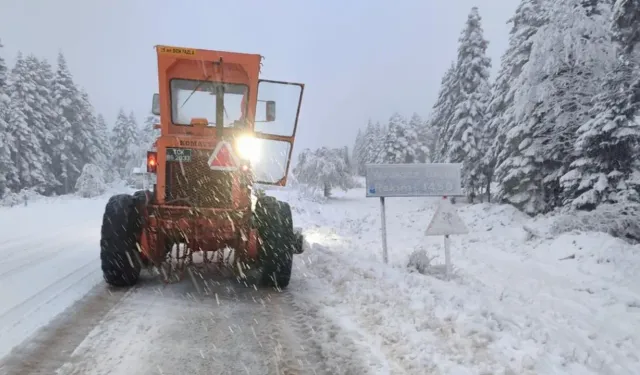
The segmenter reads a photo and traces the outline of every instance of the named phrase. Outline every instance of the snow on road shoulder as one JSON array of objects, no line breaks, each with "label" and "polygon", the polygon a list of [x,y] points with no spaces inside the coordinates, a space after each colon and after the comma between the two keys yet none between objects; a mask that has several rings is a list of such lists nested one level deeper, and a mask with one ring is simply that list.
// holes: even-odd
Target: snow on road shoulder
[{"label": "snow on road shoulder", "polygon": [[408,374],[635,374],[640,373],[640,333],[635,327],[640,326],[640,246],[632,246],[603,233],[565,233],[554,238],[548,232],[549,219],[531,219],[508,206],[484,204],[456,206],[471,232],[466,236],[452,236],[452,256],[456,274],[450,283],[406,269],[411,252],[422,247],[440,263],[443,256],[442,237],[424,237],[423,232],[435,210],[435,199],[388,199],[387,210],[390,266],[381,263],[379,202],[375,199],[365,199],[363,190],[355,190],[322,203],[308,201],[295,192],[283,190],[271,193],[292,203],[296,225],[303,227],[307,240],[313,244],[312,249],[296,259],[293,286],[297,298],[308,299],[304,291],[296,288],[296,278],[318,286],[324,293],[312,295],[326,312],[360,330],[370,350],[379,352],[388,362],[389,373]]},{"label": "snow on road shoulder", "polygon": [[38,199],[27,202],[27,206],[0,207],[0,226],[3,230],[0,240],[0,341],[0,358],[81,298],[102,280],[99,257],[99,239],[102,214],[109,195],[93,199],[84,199],[71,196]]}]

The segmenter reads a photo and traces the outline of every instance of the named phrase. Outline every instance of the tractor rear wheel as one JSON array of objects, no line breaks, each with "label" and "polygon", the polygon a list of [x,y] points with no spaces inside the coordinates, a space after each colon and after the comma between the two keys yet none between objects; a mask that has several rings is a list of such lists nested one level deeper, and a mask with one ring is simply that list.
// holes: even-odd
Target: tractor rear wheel
[{"label": "tractor rear wheel", "polygon": [[287,287],[290,281],[296,236],[294,232],[291,209],[288,203],[277,200],[273,197],[264,196],[257,200],[255,210],[255,221],[261,242],[258,254],[258,259],[262,271],[261,284],[267,286],[283,289]]},{"label": "tractor rear wheel", "polygon": [[[142,190],[134,192],[133,196],[135,203],[135,211],[139,218],[141,218],[144,211],[144,207],[150,204],[153,198],[152,192],[147,190]],[[142,252],[136,251],[139,256],[143,266],[148,267],[151,263],[150,259]]]},{"label": "tractor rear wheel", "polygon": [[142,266],[136,253],[138,237],[141,230],[141,216],[136,209],[136,201],[133,196],[126,194],[119,194],[111,197],[107,203],[103,217],[100,245],[101,249],[100,253],[103,275],[106,282],[112,286],[123,287],[135,285],[139,278]]}]

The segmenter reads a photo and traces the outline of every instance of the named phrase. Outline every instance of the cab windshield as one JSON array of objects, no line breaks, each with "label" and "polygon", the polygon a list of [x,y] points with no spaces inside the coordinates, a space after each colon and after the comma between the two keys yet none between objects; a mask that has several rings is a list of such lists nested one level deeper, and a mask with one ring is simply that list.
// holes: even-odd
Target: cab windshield
[{"label": "cab windshield", "polygon": [[246,85],[193,80],[173,79],[171,83],[171,96],[172,122],[177,125],[190,125],[192,120],[206,118],[210,127],[216,127],[216,114],[218,109],[216,105],[216,94],[220,93],[223,105],[222,111],[224,127],[244,127],[244,117],[247,109],[246,98],[248,89]]}]

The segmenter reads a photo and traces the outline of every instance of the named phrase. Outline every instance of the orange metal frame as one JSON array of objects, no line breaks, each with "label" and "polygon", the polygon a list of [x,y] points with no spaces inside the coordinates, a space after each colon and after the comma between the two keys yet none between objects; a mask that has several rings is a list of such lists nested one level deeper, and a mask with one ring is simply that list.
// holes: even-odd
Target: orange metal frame
[{"label": "orange metal frame", "polygon": [[[216,127],[176,125],[172,122],[170,84],[174,78],[231,83],[246,85],[248,89],[245,117],[246,127],[242,129],[224,128],[224,139],[232,139],[241,133],[249,133],[261,138],[285,141],[293,145],[295,138],[295,128],[292,136],[288,137],[254,133],[255,114],[257,103],[261,56],[256,54],[217,51],[167,46],[156,46],[158,70],[161,136],[156,141],[157,183],[154,197],[149,197],[153,204],[146,204],[144,208],[146,221],[140,241],[143,254],[157,264],[164,260],[165,241],[179,233],[188,239],[193,250],[216,250],[227,245],[243,251],[246,257],[255,258],[257,254],[257,231],[251,227],[251,198],[249,192],[241,189],[237,179],[246,177],[241,175],[242,171],[236,172],[233,195],[234,207],[227,209],[206,209],[206,217],[190,216],[191,207],[165,206],[166,149],[172,147],[183,147],[212,150],[218,142]],[[284,178],[275,185],[286,185],[286,173]],[[236,214],[236,219],[231,222],[229,214]],[[290,156],[285,170],[288,172]]]},{"label": "orange metal frame", "polygon": [[[158,154],[157,187],[157,203],[164,204],[166,148],[171,147],[180,147],[180,142],[191,141],[189,148],[212,149],[217,142],[215,127],[191,126],[172,124],[171,107],[170,80],[176,78],[242,84],[248,86],[248,106],[246,116],[248,128],[243,131],[252,131],[255,118],[255,111],[257,103],[257,92],[261,59],[261,55],[240,53],[215,51],[177,47],[157,46],[159,93],[161,129],[161,135],[157,143]],[[238,129],[226,128],[225,133],[232,136]]]}]

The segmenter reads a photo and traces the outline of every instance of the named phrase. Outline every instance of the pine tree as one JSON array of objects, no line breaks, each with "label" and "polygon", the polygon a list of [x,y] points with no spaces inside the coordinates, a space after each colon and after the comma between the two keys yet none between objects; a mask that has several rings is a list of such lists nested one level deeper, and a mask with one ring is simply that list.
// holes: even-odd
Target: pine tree
[{"label": "pine tree", "polygon": [[355,171],[357,175],[363,176],[365,173],[363,148],[364,146],[364,135],[361,129],[358,129],[354,145],[352,149],[353,154],[352,155],[352,159],[355,167]]},{"label": "pine tree", "polygon": [[430,151],[428,145],[428,137],[424,123],[421,117],[416,113],[414,113],[411,118],[408,124],[408,128],[412,137],[408,141],[414,150],[415,157],[413,161],[415,163],[426,163],[429,158]]},{"label": "pine tree", "polygon": [[463,185],[472,200],[482,182],[482,177],[480,161],[482,156],[483,134],[485,123],[484,117],[489,93],[489,70],[491,66],[491,60],[485,55],[488,43],[484,38],[480,15],[477,7],[473,7],[469,15],[464,29],[459,39],[458,58],[456,66],[456,72],[460,94],[455,102],[453,115],[442,139],[448,145],[444,160],[450,162],[463,164],[462,176]]},{"label": "pine tree", "polygon": [[[16,185],[20,182],[11,179],[17,177],[17,171],[11,157],[11,153],[15,151],[13,135],[8,130],[8,126],[7,119],[9,115],[9,107],[10,103],[8,81],[8,73],[5,61],[0,54],[0,172],[0,198],[2,198],[9,190],[9,185]],[[0,42],[0,51],[3,46]]]},{"label": "pine tree", "polygon": [[635,156],[635,147],[640,141],[640,125],[636,119],[639,104],[630,102],[630,91],[636,91],[633,95],[637,96],[640,91],[640,86],[632,87],[636,72],[630,71],[627,64],[621,63],[609,75],[609,81],[605,87],[604,92],[596,97],[593,111],[594,117],[578,129],[578,137],[575,143],[576,150],[580,156],[571,165],[572,169],[562,177],[563,188],[567,191],[568,201],[575,207],[581,209],[593,209],[602,202],[618,202],[626,199],[640,202],[637,187],[626,182],[634,171]]},{"label": "pine tree", "polygon": [[111,150],[108,127],[104,118],[102,114],[98,114],[96,118],[96,134],[95,136],[98,147],[100,147],[100,154],[103,155],[104,159],[103,161],[98,163],[98,167],[99,167],[104,171],[106,171],[111,160]]},{"label": "pine tree", "polygon": [[[486,111],[487,116],[485,130],[485,138],[487,142],[487,150],[482,162],[485,171],[487,199],[490,200],[491,194],[490,187],[494,177],[496,168],[504,161],[508,154],[509,147],[505,148],[507,141],[507,134],[517,127],[517,119],[515,115],[514,95],[517,90],[527,87],[526,77],[522,77],[521,73],[525,69],[530,57],[533,37],[541,26],[547,22],[546,15],[542,9],[542,0],[522,0],[513,16],[508,20],[512,25],[510,32],[508,48],[502,57],[500,69],[493,85],[492,95]],[[518,168],[517,164],[511,164],[507,160],[508,164],[504,165],[499,179],[504,178],[505,174]],[[512,132],[510,142],[507,146],[516,147],[519,137],[516,132]],[[516,180],[524,171],[514,174]],[[529,158],[522,158],[521,160],[528,163]]]},{"label": "pine tree", "polygon": [[96,119],[93,107],[90,102],[88,95],[83,89],[76,87],[76,94],[74,98],[75,108],[77,109],[75,121],[72,124],[74,141],[72,150],[75,153],[77,162],[75,166],[80,172],[73,175],[71,180],[74,186],[77,180],[80,176],[85,164],[92,163],[96,163],[102,156],[98,154],[99,149],[95,144]]},{"label": "pine tree", "polygon": [[391,164],[414,163],[417,159],[417,155],[415,147],[417,142],[417,135],[415,131],[409,127],[407,121],[399,113],[395,113],[390,117],[389,124],[389,128],[379,151],[377,163],[386,164]]},{"label": "pine tree", "polygon": [[19,52],[16,63],[11,72],[10,81],[10,98],[8,132],[13,135],[15,148],[12,153],[12,159],[17,171],[17,176],[11,176],[12,190],[17,191],[26,188],[34,188],[41,191],[45,188],[47,182],[43,164],[45,156],[39,142],[38,136],[34,130],[38,129],[32,126],[38,119],[39,114],[33,105],[38,102],[36,98],[36,84],[27,62]]},{"label": "pine tree", "polygon": [[378,155],[380,151],[379,142],[380,144],[380,127],[379,123],[375,125],[373,123],[369,122],[365,130],[364,135],[362,150],[362,156],[361,163],[364,172],[364,166],[367,164],[372,164],[377,162]]},{"label": "pine tree", "polygon": [[496,170],[503,200],[514,204],[531,214],[548,211],[567,201],[559,180],[576,157],[574,147],[577,129],[587,120],[592,98],[600,91],[605,72],[611,69],[613,53],[605,25],[609,12],[607,5],[601,2],[597,13],[578,0],[545,3],[548,20],[532,37],[532,45],[529,63],[525,64],[522,74],[514,84],[514,117],[519,121],[506,131],[505,150],[499,157],[502,161]]},{"label": "pine tree", "polygon": [[459,94],[459,90],[458,79],[455,65],[452,61],[450,68],[445,73],[442,79],[440,90],[429,121],[431,127],[436,135],[433,146],[432,159],[437,162],[442,162],[445,158],[448,148],[448,144],[442,141],[442,136],[448,133],[449,124],[454,112],[454,103],[458,100]]},{"label": "pine tree", "polygon": [[123,109],[120,110],[113,128],[110,143],[112,147],[112,160],[111,165],[115,173],[121,178],[126,179],[130,177],[131,171],[136,162],[138,156],[137,139],[137,129],[134,127],[135,123],[125,113]]},{"label": "pine tree", "polygon": [[32,105],[35,109],[34,113],[35,117],[30,120],[30,125],[33,131],[37,136],[43,155],[42,167],[45,174],[46,182],[41,191],[47,196],[53,192],[60,186],[60,182],[55,178],[55,170],[51,156],[55,147],[55,141],[54,130],[51,125],[55,122],[56,115],[55,108],[55,104],[52,95],[54,75],[51,65],[45,60],[38,60],[35,56],[31,55],[26,58],[25,62],[32,78],[33,86],[33,94],[31,97]]},{"label": "pine tree", "polygon": [[158,129],[154,129],[155,124],[159,123],[159,117],[150,113],[145,119],[142,126],[139,130],[139,136],[138,138],[144,155],[146,155],[146,152],[151,149],[153,144],[157,138],[160,134],[160,131]]},{"label": "pine tree", "polygon": [[78,92],[67,66],[66,60],[61,52],[57,59],[57,68],[53,85],[53,97],[56,111],[53,129],[54,129],[55,146],[52,157],[56,175],[61,183],[60,193],[66,194],[70,192],[75,185],[75,176],[79,176],[81,172],[80,162],[74,138],[78,115],[77,100]]},{"label": "pine tree", "polygon": [[572,169],[562,177],[561,181],[566,192],[567,202],[580,209],[593,209],[601,203],[619,202],[625,200],[640,201],[638,184],[630,178],[635,171],[637,146],[640,142],[640,124],[637,118],[640,105],[640,80],[637,75],[638,65],[634,63],[633,53],[636,45],[640,42],[637,25],[630,21],[635,19],[633,14],[640,15],[640,3],[633,8],[632,4],[619,1],[616,5],[611,31],[618,48],[618,57],[615,67],[607,76],[607,81],[601,93],[595,97],[593,103],[592,118],[578,129],[575,149],[579,156],[571,165]]},{"label": "pine tree", "polygon": [[421,139],[422,145],[423,143],[428,151],[426,157],[426,161],[431,163],[436,162],[437,156],[438,139],[439,135],[439,130],[432,120],[431,118],[423,123],[423,125],[418,135],[419,139]]},{"label": "pine tree", "polygon": [[349,172],[349,173],[353,173],[353,167],[352,165],[349,151],[348,146],[344,146],[342,150],[342,155],[346,166]]},{"label": "pine tree", "polygon": [[613,39],[616,40],[620,48],[622,48],[622,56],[628,57],[637,52],[637,48],[640,43],[640,29],[638,26],[640,23],[640,3],[636,0],[616,0],[613,10],[613,22],[612,29]]},{"label": "pine tree", "polygon": [[93,164],[97,166],[104,166],[107,162],[107,151],[104,138],[104,134],[100,128],[103,124],[99,124],[95,111],[91,103],[87,92],[83,90],[79,91],[80,97],[80,118],[84,133],[87,139],[85,151],[82,161],[83,161],[83,171],[85,164]]}]

